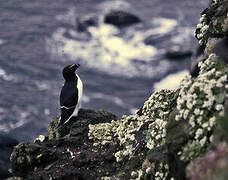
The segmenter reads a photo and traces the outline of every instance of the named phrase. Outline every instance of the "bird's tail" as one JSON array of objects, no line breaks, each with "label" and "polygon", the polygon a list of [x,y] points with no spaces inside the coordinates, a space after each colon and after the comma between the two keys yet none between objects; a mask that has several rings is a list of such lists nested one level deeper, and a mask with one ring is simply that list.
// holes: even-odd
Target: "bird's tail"
[{"label": "bird's tail", "polygon": [[63,123],[61,123],[61,115],[58,121],[58,124],[55,130],[54,129],[54,133],[59,132],[61,132],[62,129],[67,126],[67,124],[71,121],[69,120],[73,117],[71,116]]}]

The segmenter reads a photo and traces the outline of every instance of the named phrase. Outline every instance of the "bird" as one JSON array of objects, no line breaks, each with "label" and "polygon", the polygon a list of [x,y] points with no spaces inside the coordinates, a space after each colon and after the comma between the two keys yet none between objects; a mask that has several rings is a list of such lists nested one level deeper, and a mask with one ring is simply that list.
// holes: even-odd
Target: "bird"
[{"label": "bird", "polygon": [[81,101],[83,93],[83,84],[80,78],[76,72],[75,72],[79,67],[81,65],[77,64],[70,64],[72,65],[65,66],[63,69],[62,74],[65,80],[64,84],[61,90],[60,97],[60,101],[61,115],[59,119],[58,126],[58,128],[63,127],[68,122],[69,122],[72,117],[74,117],[78,116],[78,112],[81,105]]}]

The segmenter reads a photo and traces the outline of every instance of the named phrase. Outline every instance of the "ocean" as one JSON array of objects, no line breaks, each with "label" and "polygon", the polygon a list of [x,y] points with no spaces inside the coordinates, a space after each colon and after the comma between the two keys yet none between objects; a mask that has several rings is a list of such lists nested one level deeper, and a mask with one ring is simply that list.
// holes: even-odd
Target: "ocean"
[{"label": "ocean", "polygon": [[[194,52],[198,45],[194,35],[194,29],[199,22],[200,12],[210,4],[208,0],[162,0],[128,0],[40,0],[0,0],[0,132],[21,141],[31,141],[39,135],[45,133],[50,120],[60,114],[59,103],[59,94],[64,81],[61,73],[63,66],[77,62],[81,65],[78,71],[84,85],[84,93],[82,101],[82,108],[88,108],[97,110],[102,109],[112,112],[120,117],[124,114],[129,114],[133,113],[142,106],[144,101],[157,89],[173,86],[176,82],[174,73],[178,73],[179,79],[185,75],[190,68],[191,60],[190,56],[184,58],[172,59],[168,58],[166,54],[171,50],[183,52]],[[132,13],[141,19],[141,23],[120,28],[104,23],[104,16],[113,10],[119,10]],[[82,31],[78,31],[78,23],[87,19],[92,19],[97,24]],[[168,81],[163,80],[169,75]]]}]

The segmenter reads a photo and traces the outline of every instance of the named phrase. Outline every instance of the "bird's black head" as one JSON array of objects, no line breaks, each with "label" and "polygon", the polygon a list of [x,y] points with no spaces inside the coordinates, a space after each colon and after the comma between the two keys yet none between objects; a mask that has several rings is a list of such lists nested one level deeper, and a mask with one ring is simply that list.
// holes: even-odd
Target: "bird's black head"
[{"label": "bird's black head", "polygon": [[73,80],[75,77],[75,73],[76,69],[81,65],[77,64],[70,64],[72,65],[65,66],[62,72],[62,74],[65,80]]}]

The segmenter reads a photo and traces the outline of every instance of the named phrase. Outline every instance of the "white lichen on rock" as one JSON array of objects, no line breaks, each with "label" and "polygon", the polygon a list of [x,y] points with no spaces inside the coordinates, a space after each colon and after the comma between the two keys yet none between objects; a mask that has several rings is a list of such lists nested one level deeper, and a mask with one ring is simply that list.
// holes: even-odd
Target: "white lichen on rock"
[{"label": "white lichen on rock", "polygon": [[207,38],[205,38],[205,37],[209,28],[210,27],[206,24],[205,19],[206,21],[206,14],[202,14],[200,18],[200,22],[197,26],[197,29],[199,29],[199,33],[197,35],[197,39],[199,40],[199,44],[201,45],[205,44],[205,39],[207,40]]},{"label": "white lichen on rock", "polygon": [[150,149],[153,149],[154,147],[158,147],[165,144],[166,134],[167,115],[169,114],[170,110],[170,104],[173,100],[175,96],[175,91],[167,90],[162,90],[152,94],[150,98],[144,103],[143,110],[143,114],[147,116],[151,119],[152,119],[150,124],[149,124],[148,128],[149,129],[144,132],[146,137],[146,147]]},{"label": "white lichen on rock", "polygon": [[46,138],[44,135],[39,135],[39,137],[35,139],[34,143],[35,142],[44,142]]},{"label": "white lichen on rock", "polygon": [[199,43],[201,46],[205,46],[208,44],[208,40],[212,38],[220,38],[224,37],[224,35],[228,33],[228,0],[213,0],[210,5],[210,7],[204,10],[201,15],[200,22],[197,26],[196,33],[196,37],[199,41]]},{"label": "white lichen on rock", "polygon": [[140,130],[140,129],[144,123],[149,122],[148,129],[143,132],[145,135],[144,140],[146,143],[146,147],[150,149],[161,146],[165,143],[166,131],[166,118],[169,112],[170,101],[171,103],[175,95],[175,91],[165,90],[161,90],[161,91],[153,93],[149,99],[145,102],[142,111],[143,115],[140,116],[136,114],[127,116],[124,115],[121,120],[113,121],[110,123],[104,123],[93,125],[89,125],[89,139],[92,139],[94,141],[94,145],[103,145],[107,143],[114,143],[114,139],[118,139],[120,144],[123,148],[115,153],[116,160],[120,161],[126,156],[130,157],[133,153],[134,149],[133,145],[135,144],[135,136],[136,132]]},{"label": "white lichen on rock", "polygon": [[159,163],[147,163],[147,166],[149,167],[142,167],[142,168],[135,171],[132,171],[131,174],[132,179],[138,180],[143,179],[148,179],[148,174],[150,177],[150,179],[159,180],[174,180],[174,178],[168,178],[169,172],[169,168],[168,164],[161,162]]},{"label": "white lichen on rock", "polygon": [[163,119],[169,112],[169,105],[171,101],[174,97],[175,93],[175,91],[169,90],[160,90],[162,91],[154,92],[147,101],[146,100],[143,107],[143,111],[142,111],[144,115],[154,119],[158,118]]},{"label": "white lichen on rock", "polygon": [[226,91],[225,84],[227,80],[227,67],[219,63],[219,58],[215,54],[211,54],[208,59],[203,62],[199,63],[200,71],[199,76],[194,79],[189,76],[184,79],[181,84],[180,88],[180,92],[179,96],[177,100],[177,108],[178,112],[175,118],[178,121],[183,120],[188,122],[188,132],[190,137],[192,137],[179,153],[181,159],[187,161],[199,156],[201,154],[198,152],[204,152],[210,143],[212,138],[213,131],[216,125],[216,116],[221,115],[224,109],[223,104],[225,100],[226,95]]},{"label": "white lichen on rock", "polygon": [[113,140],[116,133],[117,129],[119,125],[119,121],[121,120],[116,121],[112,120],[111,123],[106,123],[94,124],[96,125],[89,124],[89,130],[88,137],[94,141],[93,145],[95,146],[100,145],[104,145],[108,143],[114,143],[114,141]]},{"label": "white lichen on rock", "polygon": [[155,121],[150,124],[149,123],[148,129],[145,134],[146,134],[146,143],[147,141],[146,147],[149,149],[153,149],[154,147],[158,147],[165,144],[166,134],[166,127],[167,121],[160,119],[156,119]]},{"label": "white lichen on rock", "polygon": [[[95,145],[103,145],[107,143],[114,143],[118,142],[122,148],[114,154],[118,163],[120,161],[127,157],[130,159],[133,156],[138,144],[136,140],[136,134],[141,128],[145,123],[148,123],[146,128],[142,130],[142,141],[144,141],[146,147],[151,150],[154,148],[159,147],[165,144],[166,140],[166,129],[167,121],[170,110],[171,105],[174,101],[176,96],[176,92],[169,90],[162,90],[152,94],[151,96],[144,104],[141,115],[136,114],[127,116],[124,115],[120,120],[115,121],[111,121],[111,123],[104,123],[93,125],[89,125],[89,139],[93,140]],[[148,163],[149,165],[141,169],[132,172],[131,174],[133,179],[139,179],[153,173],[153,177],[156,179],[162,179],[166,180],[169,172],[168,164],[162,164]]]},{"label": "white lichen on rock", "polygon": [[138,130],[139,132],[139,130],[144,123],[150,121],[150,120],[147,116],[141,115],[143,116],[140,116],[136,114],[136,115],[123,116],[121,122],[120,120],[119,126],[117,129],[117,130],[116,134],[119,140],[121,146],[122,144],[123,148],[123,149],[119,151],[116,152],[115,155],[117,162],[122,160],[123,158],[127,156],[131,157],[132,153],[133,155],[133,149],[134,151],[133,145],[135,141],[135,135]]},{"label": "white lichen on rock", "polygon": [[105,177],[101,177],[101,180],[119,180],[119,178],[115,177],[111,176],[113,177],[103,176]]}]

